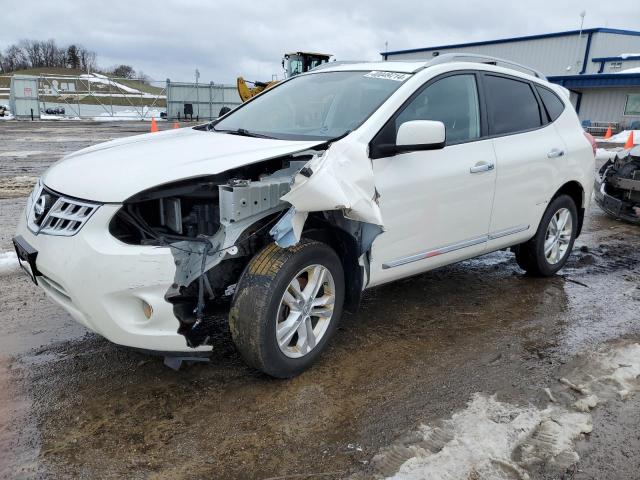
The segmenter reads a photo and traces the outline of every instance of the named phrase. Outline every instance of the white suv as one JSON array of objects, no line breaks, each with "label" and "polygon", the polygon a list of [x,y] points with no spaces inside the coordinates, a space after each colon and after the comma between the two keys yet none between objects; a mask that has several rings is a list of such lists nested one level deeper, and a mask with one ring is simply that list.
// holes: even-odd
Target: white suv
[{"label": "white suv", "polygon": [[37,283],[79,322],[117,344],[185,356],[211,350],[212,313],[230,301],[229,325],[234,342],[248,364],[278,378],[297,375],[315,361],[335,330],[343,310],[356,311],[364,289],[510,246],[520,266],[532,275],[552,275],[563,266],[580,231],[593,186],[594,153],[563,88],[548,83],[542,76],[496,65],[498,59],[465,61],[443,55],[429,62],[334,63],[282,82],[210,124],[110,141],[69,155],[46,171],[29,200],[14,242],[24,267]]}]

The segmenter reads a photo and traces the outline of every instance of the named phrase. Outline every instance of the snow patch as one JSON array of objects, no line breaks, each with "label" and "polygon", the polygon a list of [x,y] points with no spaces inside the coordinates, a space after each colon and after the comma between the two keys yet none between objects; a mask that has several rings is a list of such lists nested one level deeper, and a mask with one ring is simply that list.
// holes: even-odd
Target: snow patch
[{"label": "snow patch", "polygon": [[84,80],[85,80],[93,84],[108,86],[113,86],[124,92],[131,93],[139,94],[143,93],[140,90],[129,87],[123,84],[110,79],[104,75],[98,74],[83,74],[79,76]]},{"label": "snow patch", "polygon": [[[523,407],[497,401],[495,397],[475,394],[467,408],[454,414],[439,426],[421,426],[411,441],[392,446],[375,457],[372,462],[379,471],[393,480],[444,479],[448,480],[476,478],[521,479],[529,478],[525,467],[541,463],[552,464],[560,469],[566,468],[577,461],[577,454],[573,448],[574,442],[580,435],[591,431],[591,420],[588,414],[569,411],[555,406],[542,410],[532,406]],[[398,463],[404,456],[405,461],[398,467]]]},{"label": "snow patch", "polygon": [[19,266],[16,253],[14,252],[0,252],[0,274],[10,273],[19,269]]},{"label": "snow patch", "polygon": [[390,478],[396,480],[415,480],[427,478],[431,480],[462,480],[486,478],[507,480],[530,479],[529,470],[533,467],[560,474],[580,460],[575,448],[576,441],[593,430],[591,412],[599,404],[615,397],[623,399],[640,390],[640,343],[613,345],[602,345],[594,352],[577,357],[572,363],[576,366],[551,389],[543,389],[552,402],[542,409],[533,405],[521,406],[499,401],[493,396],[476,393],[465,409],[454,413],[450,418],[427,425],[422,425],[376,455],[371,462],[373,478]]},{"label": "snow patch", "polygon": [[73,117],[61,115],[56,115],[41,113],[40,118],[42,120],[81,120],[81,118],[77,116]]},{"label": "snow patch", "polygon": [[616,154],[623,149],[620,148],[610,149],[597,148],[596,153],[596,160],[609,160],[615,158]]},{"label": "snow patch", "polygon": [[132,109],[117,111],[112,115],[106,112],[93,118],[94,121],[122,121],[142,120],[151,121],[152,117],[157,120],[161,120],[161,112],[164,110],[156,109],[151,109],[148,107],[141,107],[140,109],[130,110]]}]

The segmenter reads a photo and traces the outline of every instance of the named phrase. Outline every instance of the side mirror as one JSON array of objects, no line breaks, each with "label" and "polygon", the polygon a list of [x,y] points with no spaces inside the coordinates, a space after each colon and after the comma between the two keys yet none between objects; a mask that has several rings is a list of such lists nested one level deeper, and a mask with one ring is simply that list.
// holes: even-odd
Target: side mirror
[{"label": "side mirror", "polygon": [[422,150],[432,150],[444,148],[446,139],[446,133],[445,126],[441,121],[421,120],[415,120],[402,123],[398,130],[396,141],[396,148],[398,152],[404,152]]},{"label": "side mirror", "polygon": [[[370,150],[369,155],[371,159],[381,158],[395,155],[402,153],[414,151],[434,150],[444,148],[446,143],[446,130],[444,125],[441,121],[419,120],[414,120],[402,123],[399,128],[396,136],[395,143],[379,143],[374,141],[370,145]],[[385,138],[389,139],[394,132],[389,132],[385,134]],[[393,128],[393,125],[386,124],[385,130],[389,127]]]}]

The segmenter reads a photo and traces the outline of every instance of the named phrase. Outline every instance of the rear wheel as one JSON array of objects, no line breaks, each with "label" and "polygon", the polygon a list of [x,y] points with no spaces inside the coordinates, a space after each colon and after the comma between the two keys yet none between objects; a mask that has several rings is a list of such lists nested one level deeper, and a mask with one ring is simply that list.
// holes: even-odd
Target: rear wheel
[{"label": "rear wheel", "polygon": [[334,251],[323,243],[303,239],[299,244],[283,250],[274,244],[267,246],[252,259],[238,283],[229,318],[233,340],[244,359],[249,365],[275,377],[285,378],[297,375],[306,369],[318,358],[334,331],[341,315],[344,296],[344,275],[340,260]]},{"label": "rear wheel", "polygon": [[537,276],[552,276],[563,267],[567,260],[572,249],[577,233],[578,219],[577,208],[572,198],[567,195],[560,195],[551,202],[544,214],[535,236],[527,242],[516,247],[515,251],[517,264],[530,274]]}]

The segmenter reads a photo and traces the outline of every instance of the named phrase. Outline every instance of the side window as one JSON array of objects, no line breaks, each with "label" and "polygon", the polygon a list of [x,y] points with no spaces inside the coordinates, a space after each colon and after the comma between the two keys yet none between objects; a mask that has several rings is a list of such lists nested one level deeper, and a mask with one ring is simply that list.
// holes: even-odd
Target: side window
[{"label": "side window", "polygon": [[475,75],[471,74],[463,74],[446,77],[437,81],[427,87],[405,107],[403,111],[396,117],[395,126],[396,135],[401,124],[407,121],[416,120],[437,120],[444,123],[446,130],[446,138],[447,144],[472,140],[480,137],[480,121],[478,97]]},{"label": "side window", "polygon": [[561,114],[564,110],[564,103],[551,91],[543,87],[536,85],[536,88],[542,100],[552,122],[556,120]]},{"label": "side window", "polygon": [[536,128],[542,126],[540,107],[532,89],[529,83],[508,78],[490,75],[485,75],[484,80],[490,135],[501,135]]}]

